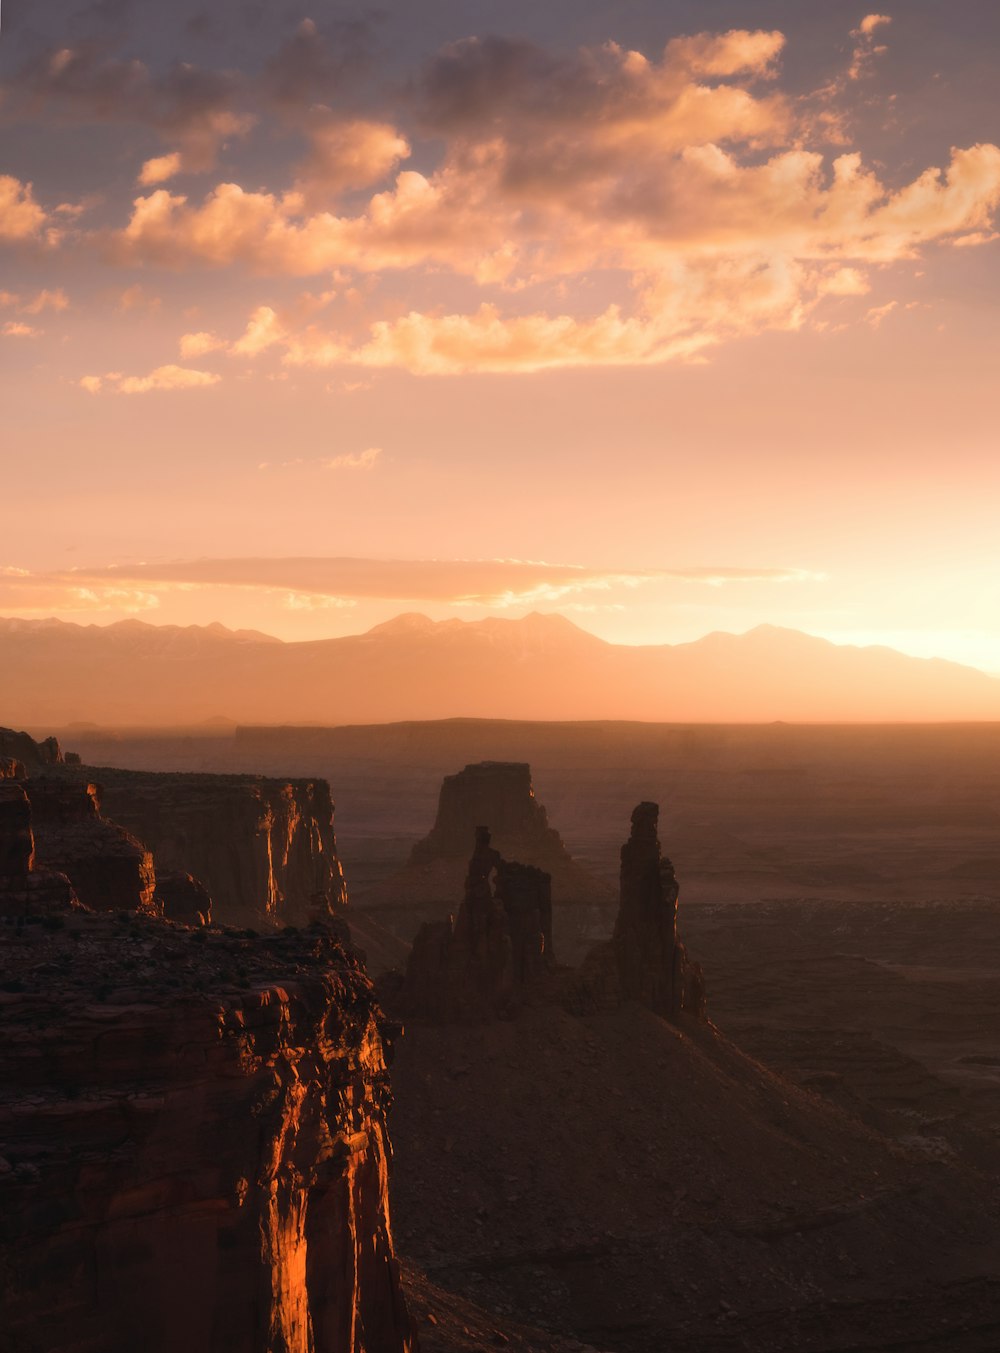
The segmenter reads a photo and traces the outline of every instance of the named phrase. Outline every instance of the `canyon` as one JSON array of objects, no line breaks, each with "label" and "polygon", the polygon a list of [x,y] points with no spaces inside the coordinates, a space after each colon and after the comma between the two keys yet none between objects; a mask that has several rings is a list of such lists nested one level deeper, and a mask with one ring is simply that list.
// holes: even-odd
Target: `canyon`
[{"label": "canyon", "polygon": [[[144,1301],[177,1347],[182,1320],[167,1291],[190,1286],[187,1347],[240,1350],[474,1353],[505,1346],[525,1353],[897,1350],[988,1353],[1000,1324],[994,1033],[1000,926],[988,901],[865,900],[870,881],[843,871],[844,837],[830,853],[847,895],[751,897],[805,866],[724,834],[748,751],[756,768],[741,832],[785,792],[786,842],[796,838],[794,812],[818,814],[819,730],[669,731],[674,764],[665,769],[650,728],[631,772],[616,779],[580,739],[562,779],[545,760],[562,731],[458,726],[334,733],[339,830],[367,882],[347,900],[324,769],[324,742],[230,739],[114,742],[130,772],[90,764],[113,759],[98,737],[76,741],[79,758],[0,737],[0,1004],[10,1037],[0,1059],[0,1186],[8,1353],[134,1348]],[[286,786],[296,809],[273,819],[271,846],[303,833],[276,877],[303,919],[255,904],[254,925],[219,920],[220,879],[261,891],[262,783]],[[78,895],[60,825],[98,857],[126,850],[135,870],[127,905],[98,911]],[[952,783],[904,775],[910,797],[949,793],[952,868],[987,830],[987,797],[968,810],[953,766]],[[201,813],[204,860],[223,842],[214,890],[198,878],[193,824]],[[461,878],[408,897],[428,854]],[[234,765],[242,754],[293,774],[258,777]],[[368,837],[344,783],[367,785]],[[591,888],[578,898],[555,889],[561,867]],[[794,810],[782,758],[812,756],[794,775]],[[129,1291],[110,1323],[98,1314],[124,1283]],[[184,924],[171,920],[170,891],[187,899]],[[425,749],[435,737],[445,774],[433,771]],[[701,798],[690,820],[678,806],[679,793]],[[811,868],[829,886],[815,835]],[[864,812],[887,818],[871,791]],[[224,1329],[219,1305],[242,1312]],[[414,759],[394,761],[400,735]]]}]

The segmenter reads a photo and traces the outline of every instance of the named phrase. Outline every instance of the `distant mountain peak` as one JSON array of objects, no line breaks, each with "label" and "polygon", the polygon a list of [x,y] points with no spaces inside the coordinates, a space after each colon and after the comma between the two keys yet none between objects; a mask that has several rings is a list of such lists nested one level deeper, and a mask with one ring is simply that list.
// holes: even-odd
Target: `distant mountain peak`
[{"label": "distant mountain peak", "polygon": [[366,636],[377,635],[383,635],[428,633],[437,628],[438,623],[420,612],[407,612],[399,615],[389,620],[376,625],[365,632]]}]

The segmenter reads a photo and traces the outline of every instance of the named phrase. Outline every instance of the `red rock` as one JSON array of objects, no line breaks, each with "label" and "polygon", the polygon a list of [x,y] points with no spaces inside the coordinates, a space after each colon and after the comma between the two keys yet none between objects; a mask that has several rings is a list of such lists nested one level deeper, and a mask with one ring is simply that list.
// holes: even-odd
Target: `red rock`
[{"label": "red rock", "polygon": [[0,931],[0,969],[5,1035],[0,1048],[0,1346],[60,1353],[416,1353],[400,1288],[387,1199],[391,1151],[386,1125],[390,1096],[379,1013],[363,971],[330,935],[317,933],[252,940],[167,926],[159,920],[83,913],[56,932],[29,926],[15,938]]}]

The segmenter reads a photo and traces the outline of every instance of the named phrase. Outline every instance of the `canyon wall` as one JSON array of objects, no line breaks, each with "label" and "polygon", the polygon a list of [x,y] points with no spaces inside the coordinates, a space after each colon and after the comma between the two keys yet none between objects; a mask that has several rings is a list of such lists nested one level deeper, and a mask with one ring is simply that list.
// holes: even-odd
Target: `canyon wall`
[{"label": "canyon wall", "polygon": [[357,961],[323,930],[253,940],[166,925],[155,918],[76,912],[0,923],[0,1003],[5,1033],[0,1049],[0,1345],[2,1353],[358,1353],[411,1353],[416,1348],[401,1295],[389,1216],[387,1111],[390,1101],[384,1042],[369,983]]},{"label": "canyon wall", "polygon": [[334,809],[327,781],[310,779],[285,780],[249,775],[166,774],[97,768],[86,771],[98,782],[102,810],[152,849],[158,870],[194,875],[211,896],[213,920],[223,924],[264,928],[289,924],[301,925],[318,916],[334,914],[346,904],[347,894],[333,829]]}]

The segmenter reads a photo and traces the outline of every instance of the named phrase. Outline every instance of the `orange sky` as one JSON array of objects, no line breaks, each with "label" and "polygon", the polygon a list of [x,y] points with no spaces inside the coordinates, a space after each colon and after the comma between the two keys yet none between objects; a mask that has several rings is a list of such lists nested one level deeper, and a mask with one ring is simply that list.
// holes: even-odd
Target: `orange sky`
[{"label": "orange sky", "polygon": [[1000,16],[977,0],[917,1],[886,11],[787,3],[494,4],[387,6],[379,19],[349,6],[266,8],[232,0],[208,11],[58,0],[41,17],[6,5],[0,60],[0,391],[3,401],[3,542],[0,551],[0,615],[225,623],[297,638],[357,632],[404,609],[467,617],[557,609],[600,636],[624,642],[670,642],[771,622],[850,642],[880,642],[1000,670],[995,383],[1000,131],[994,84]]}]

